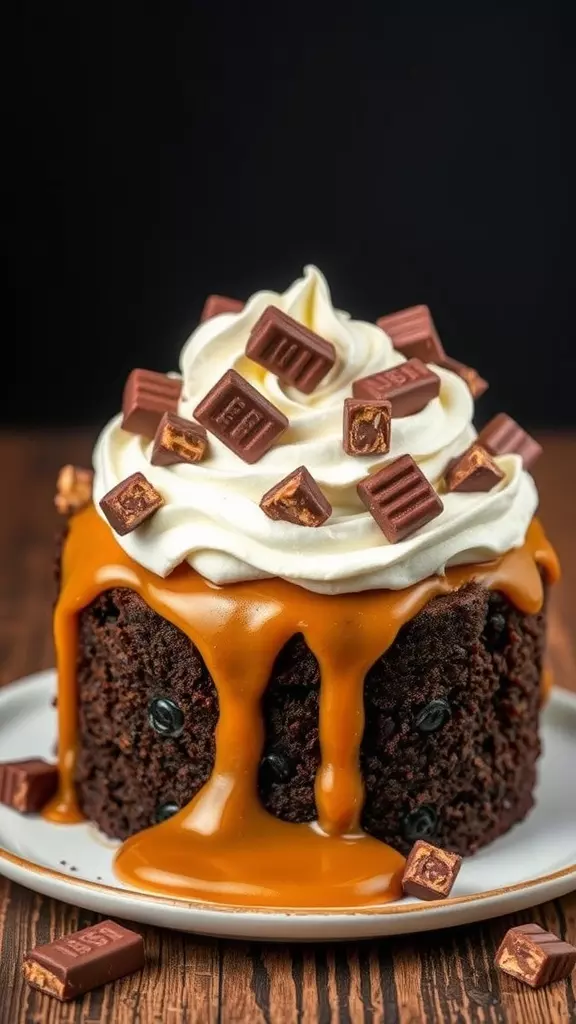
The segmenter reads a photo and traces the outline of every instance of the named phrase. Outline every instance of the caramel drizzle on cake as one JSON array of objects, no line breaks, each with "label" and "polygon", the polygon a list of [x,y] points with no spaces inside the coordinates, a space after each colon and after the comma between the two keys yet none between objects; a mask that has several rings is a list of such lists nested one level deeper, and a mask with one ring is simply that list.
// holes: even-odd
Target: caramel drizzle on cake
[{"label": "caramel drizzle on cake", "polygon": [[[99,594],[112,587],[130,587],[158,613],[182,630],[198,648],[214,681],[219,699],[215,765],[210,779],[185,808],[167,820],[128,839],[118,851],[115,868],[120,879],[139,889],[190,899],[256,907],[350,907],[375,906],[400,897],[404,858],[396,851],[361,831],[360,822],[364,796],[358,756],[364,725],[363,689],[366,672],[394,641],[398,631],[434,597],[452,592],[472,580],[503,593],[522,613],[538,613],[544,598],[539,566],[553,582],[558,576],[558,561],[537,520],[532,523],[523,546],[487,563],[449,568],[444,576],[430,577],[402,591],[377,591],[331,596],[318,595],[277,578],[216,587],[184,564],[163,580],[134,562],[121,548],[106,524],[90,506],[72,518],[63,556],[63,584],[55,615],[55,636],[59,676],[59,727],[60,791],[44,813],[51,821],[82,821],[73,784],[77,741],[77,614]],[[277,654],[295,633],[302,633],[319,662],[321,678],[319,717],[321,761],[316,781],[317,823],[292,825],[267,814],[257,798],[257,775],[263,740],[261,703]]]}]

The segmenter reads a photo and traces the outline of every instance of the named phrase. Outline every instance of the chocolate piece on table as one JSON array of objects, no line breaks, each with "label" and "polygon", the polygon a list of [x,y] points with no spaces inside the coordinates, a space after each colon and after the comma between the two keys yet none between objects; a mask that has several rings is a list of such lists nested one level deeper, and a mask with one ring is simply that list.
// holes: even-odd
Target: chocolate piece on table
[{"label": "chocolate piece on table", "polygon": [[392,406],[388,400],[375,400],[352,398],[346,398],[344,404],[343,433],[343,445],[345,452],[349,455],[364,455],[385,454],[389,451],[390,445]]},{"label": "chocolate piece on table", "polygon": [[424,900],[433,900],[446,898],[450,893],[460,869],[462,862],[462,857],[439,848],[424,840],[418,840],[410,852],[407,859],[402,880],[403,893]]},{"label": "chocolate piece on table", "polygon": [[142,936],[110,920],[105,920],[97,924],[90,926],[45,945],[39,946],[26,953],[23,964],[23,974],[26,981],[33,987],[62,1001],[68,1001],[104,984],[111,982],[141,969],[144,965],[144,950]]},{"label": "chocolate piece on table", "polygon": [[295,470],[264,494],[260,502],[260,507],[269,518],[289,522],[296,525],[311,527],[321,526],[331,516],[332,508],[306,467],[302,466]]},{"label": "chocolate piece on table", "polygon": [[512,928],[506,933],[495,957],[495,964],[498,968],[534,988],[567,978],[576,965],[576,947],[560,939],[552,933],[548,932],[535,923],[530,923]]},{"label": "chocolate piece on table", "polygon": [[163,415],[155,435],[150,461],[153,466],[168,466],[180,463],[195,463],[201,461],[207,451],[207,433],[205,428],[199,424],[168,412]]},{"label": "chocolate piece on table", "polygon": [[443,511],[442,501],[410,455],[404,455],[389,463],[376,473],[366,478],[357,485],[357,493],[390,543],[398,542],[428,523]]},{"label": "chocolate piece on table", "polygon": [[200,318],[201,323],[217,315],[224,313],[236,313],[241,312],[244,307],[245,303],[236,299],[219,295],[209,295],[205,302]]},{"label": "chocolate piece on table", "polygon": [[0,764],[0,803],[10,807],[21,813],[36,813],[41,810],[56,791],[58,783],[58,767],[40,759],[29,759]]},{"label": "chocolate piece on table", "polygon": [[124,388],[122,406],[123,416],[121,428],[129,432],[139,434],[145,437],[153,438],[164,412],[176,412],[182,387],[182,381],[158,372],[135,368],[129,375]]},{"label": "chocolate piece on table", "polygon": [[503,412],[493,418],[480,432],[477,441],[493,455],[514,454],[520,455],[525,469],[529,469],[542,453],[542,447],[509,416]]},{"label": "chocolate piece on table", "polygon": [[483,395],[489,388],[488,382],[481,377],[477,370],[457,360],[445,355],[438,365],[453,372],[463,379],[468,386],[473,398],[477,399]]},{"label": "chocolate piece on table", "polygon": [[252,329],[246,348],[246,355],[251,359],[274,374],[283,382],[293,386],[305,394],[312,393],[336,361],[336,352],[333,344],[307,328],[284,312],[273,306],[269,306],[264,311]]},{"label": "chocolate piece on table", "polygon": [[353,383],[352,390],[355,398],[376,399],[385,399],[391,402],[393,417],[399,418],[411,415],[422,410],[431,400],[439,395],[441,382],[439,376],[431,370],[418,358],[411,358],[404,363],[388,370],[382,371],[360,379]]},{"label": "chocolate piece on table", "polygon": [[93,471],[68,464],[62,467],[57,478],[57,492],[54,499],[55,507],[60,514],[67,515],[79,511],[90,503],[92,499]]},{"label": "chocolate piece on table", "polygon": [[264,455],[289,425],[287,417],[264,397],[247,381],[231,368],[214,386],[194,411],[195,418],[224,444],[248,464],[255,463]]},{"label": "chocolate piece on table", "polygon": [[379,318],[376,322],[390,337],[394,347],[408,358],[415,357],[420,359],[424,362],[433,362],[440,365],[445,353],[431,316],[429,308],[425,305],[419,305]]},{"label": "chocolate piece on table", "polygon": [[448,492],[488,492],[502,480],[505,475],[488,452],[480,444],[474,443],[459,456],[451,461],[445,475],[445,484]]},{"label": "chocolate piece on table", "polygon": [[100,501],[100,506],[109,523],[116,533],[123,536],[133,531],[156,512],[165,503],[163,498],[142,473],[136,472],[111,489]]}]

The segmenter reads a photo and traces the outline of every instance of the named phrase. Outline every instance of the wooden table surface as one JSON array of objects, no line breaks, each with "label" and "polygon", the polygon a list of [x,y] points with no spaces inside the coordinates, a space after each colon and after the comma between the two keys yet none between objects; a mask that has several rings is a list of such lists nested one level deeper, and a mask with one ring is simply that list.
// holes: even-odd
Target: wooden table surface
[{"label": "wooden table surface", "polygon": [[[433,933],[348,944],[292,946],[213,940],[141,926],[149,960],[145,971],[64,1006],[22,984],[20,962],[24,950],[96,921],[98,915],[42,897],[0,877],[0,1024],[53,1024],[60,1021],[117,1024],[179,1024],[223,1022],[311,1022],[443,1022],[484,1024],[576,1021],[576,977],[536,993],[493,969],[493,953],[509,926],[533,919],[576,944],[576,893],[528,911],[481,924]],[[0,685],[53,664],[51,625],[53,539],[58,520],[51,507],[56,470],[66,461],[88,465],[94,432],[85,431],[0,433],[3,497],[0,502]],[[550,644],[558,684],[576,690],[576,663],[571,638],[576,622],[576,437],[551,436],[544,438],[545,454],[536,472],[542,495],[541,513],[563,562],[564,576],[554,592]]]}]

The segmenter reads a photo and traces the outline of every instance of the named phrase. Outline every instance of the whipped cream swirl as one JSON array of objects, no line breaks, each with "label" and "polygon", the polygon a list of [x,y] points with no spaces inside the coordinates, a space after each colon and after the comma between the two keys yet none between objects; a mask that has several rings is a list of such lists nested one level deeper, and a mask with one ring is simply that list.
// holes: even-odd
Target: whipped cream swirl
[{"label": "whipped cream swirl", "polygon": [[[483,562],[522,544],[538,502],[535,485],[515,454],[496,459],[506,478],[488,494],[442,494],[444,512],[404,541],[390,545],[358,497],[355,485],[370,473],[399,455],[409,453],[436,488],[449,461],[474,440],[472,396],[463,380],[447,370],[434,366],[441,379],[441,394],[415,415],[392,420],[391,451],[385,456],[348,457],[342,447],[343,401],[352,394],[353,380],[405,362],[388,337],[376,324],[351,319],[348,313],[334,309],[326,281],[315,267],[306,267],[303,277],[282,294],[262,290],[252,296],[240,313],[223,313],[198,326],[184,346],[180,361],[183,384],[179,413],[191,419],[200,400],[229,368],[233,367],[288,417],[290,425],[277,444],[252,467],[209,434],[209,454],[200,464],[157,467],[150,465],[151,441],[122,430],[118,416],[103,429],[94,453],[96,503],[110,489],[135,471],[142,471],[167,502],[149,522],[117,541],[134,560],[163,578],[184,560],[215,585],[278,576],[313,591],[330,594],[380,588],[401,589],[453,564]],[[334,344],[338,361],[311,395],[305,395],[282,382],[244,355],[249,332],[267,305],[275,305]],[[300,464],[307,466],[334,509],[325,526],[310,528],[270,520],[258,507],[261,496]]]}]

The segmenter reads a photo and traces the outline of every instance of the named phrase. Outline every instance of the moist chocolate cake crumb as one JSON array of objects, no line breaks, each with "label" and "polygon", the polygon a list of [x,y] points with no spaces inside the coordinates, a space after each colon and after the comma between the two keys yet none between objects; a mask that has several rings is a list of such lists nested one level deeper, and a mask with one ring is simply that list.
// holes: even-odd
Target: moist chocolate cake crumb
[{"label": "moist chocolate cake crumb", "polygon": [[[367,831],[406,853],[418,833],[459,854],[471,853],[506,831],[530,810],[539,751],[538,721],[546,613],[523,615],[503,597],[471,583],[453,594],[436,598],[401,630],[390,650],[376,662],[365,679],[365,731],[361,749],[361,766],[367,794],[361,823]],[[218,704],[216,688],[197,649],[179,629],[162,618],[129,589],[114,589],[101,595],[81,613],[78,661],[80,731],[76,781],[81,808],[107,835],[124,838],[154,823],[161,815],[185,805],[207,780],[213,767]],[[263,703],[265,740],[259,777],[260,798],[269,812],[293,823],[315,819],[314,781],[319,762],[318,717],[319,675],[317,660],[298,634],[279,652]],[[161,696],[175,703],[184,715],[184,726],[178,737],[160,736],[149,719],[149,704]],[[421,729],[424,711],[428,729]]]}]

